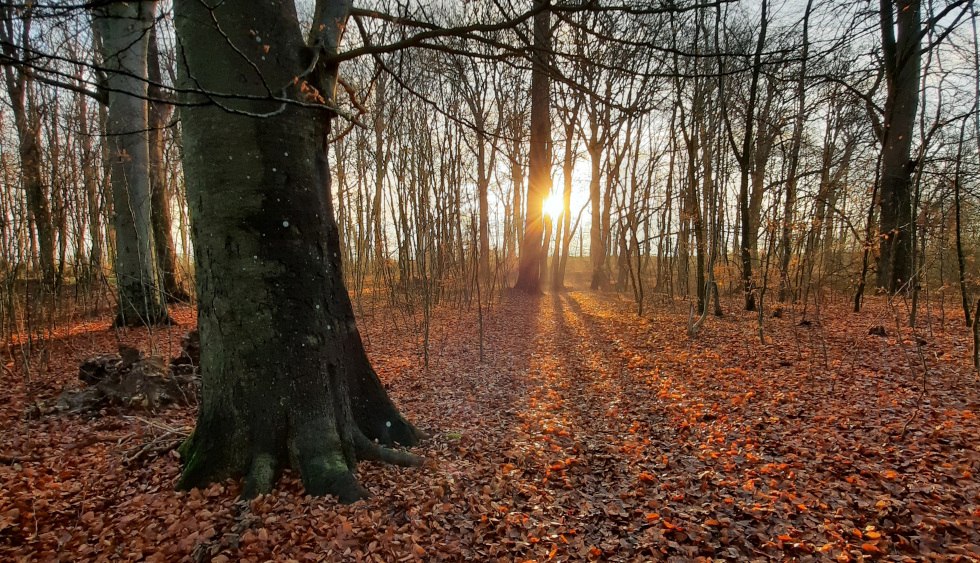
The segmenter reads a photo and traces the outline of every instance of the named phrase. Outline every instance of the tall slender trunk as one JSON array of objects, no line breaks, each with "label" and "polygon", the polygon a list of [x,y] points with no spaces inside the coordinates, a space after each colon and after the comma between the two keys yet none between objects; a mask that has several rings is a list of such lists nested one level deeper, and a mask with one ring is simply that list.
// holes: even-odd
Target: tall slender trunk
[{"label": "tall slender trunk", "polygon": [[[955,241],[958,269],[958,282],[960,290],[965,323],[968,328],[971,324],[970,304],[966,280],[966,272],[964,251],[962,239],[961,204],[961,187],[962,179],[961,172],[966,120],[962,120],[953,182],[955,222]],[[975,103],[974,110],[978,109]]]},{"label": "tall slender trunk", "polygon": [[591,290],[603,290],[608,285],[608,274],[605,267],[606,249],[602,234],[601,160],[603,147],[597,133],[598,125],[592,122],[590,126],[592,132],[588,147],[591,171],[589,190],[592,222],[590,228],[590,253],[592,268]]},{"label": "tall slender trunk", "polygon": [[383,195],[389,157],[383,136],[385,122],[383,112],[387,92],[385,74],[381,73],[375,89],[375,113],[373,126],[375,146],[374,192],[371,208],[371,221],[368,227],[369,239],[372,227],[374,232],[373,245],[373,256],[377,275],[383,271],[387,258],[384,248]]},{"label": "tall slender trunk", "polygon": [[[4,71],[18,138],[18,146],[21,168],[21,184],[24,190],[26,207],[37,234],[37,254],[42,280],[47,285],[54,285],[56,281],[54,228],[47,187],[44,182],[42,173],[40,116],[38,110],[29,104],[32,80],[27,71],[10,65],[4,65]],[[0,9],[3,18],[0,22],[0,39],[4,55],[12,60],[35,57],[31,50],[31,8],[16,16],[9,4],[4,4]],[[15,23],[18,19],[23,24],[19,30],[15,29]]]},{"label": "tall slender trunk", "polygon": [[[573,114],[571,123],[565,130],[566,135],[565,154],[563,162],[563,208],[562,212],[561,241],[560,253],[556,250],[556,262],[552,278],[552,288],[557,291],[564,288],[564,282],[572,237],[570,207],[572,188],[572,175],[574,167],[574,147],[573,143],[576,118]],[[577,112],[577,104],[572,111]],[[556,239],[556,249],[558,248]]]},{"label": "tall slender trunk", "polygon": [[485,123],[482,116],[477,117],[477,154],[478,176],[477,180],[479,225],[479,273],[482,279],[488,280],[490,273],[489,211],[488,195],[490,179],[490,166],[487,162],[485,132]]},{"label": "tall slender trunk", "polygon": [[921,61],[921,6],[919,0],[880,0],[880,22],[886,82],[886,96],[881,144],[880,213],[879,221],[880,247],[877,276],[878,286],[891,292],[899,291],[908,284],[912,273],[912,175],[918,163],[910,160],[912,139],[919,97],[919,84]]},{"label": "tall slender trunk", "polygon": [[[550,10],[543,9],[534,16],[534,47],[532,53],[531,116],[531,133],[529,153],[529,185],[526,203],[525,225],[516,288],[531,294],[540,293],[541,264],[544,253],[542,247],[543,224],[542,205],[551,187],[551,134],[550,111],[550,79],[551,41]],[[535,0],[535,7],[541,7],[548,0]]]},{"label": "tall slender trunk", "polygon": [[761,9],[760,28],[753,59],[748,102],[745,111],[746,116],[745,129],[740,153],[738,157],[740,168],[739,208],[741,225],[740,242],[740,255],[742,270],[742,282],[745,301],[745,311],[755,311],[756,303],[752,272],[753,266],[752,259],[753,225],[750,207],[749,181],[753,147],[756,105],[758,94],[758,84],[762,69],[761,59],[766,40],[768,24],[768,0],[763,0]]},{"label": "tall slender trunk", "polygon": [[794,121],[785,193],[781,242],[780,273],[781,281],[779,293],[779,301],[784,302],[791,298],[795,299],[789,272],[789,266],[792,255],[792,236],[797,198],[798,171],[799,167],[806,108],[806,84],[808,67],[809,43],[809,22],[812,9],[813,0],[807,0],[802,25],[802,43],[800,69],[797,85],[797,110]]},{"label": "tall slender trunk", "polygon": [[157,264],[165,299],[169,302],[188,301],[190,296],[184,287],[178,271],[178,263],[172,230],[171,202],[168,187],[165,153],[165,133],[172,111],[172,106],[162,101],[164,94],[158,85],[162,82],[156,31],[154,26],[150,31],[147,43],[148,107],[148,128],[149,174],[151,198],[151,215],[154,246]]},{"label": "tall slender trunk", "polygon": [[103,241],[103,232],[101,210],[101,193],[97,169],[98,157],[92,145],[92,133],[88,119],[88,109],[86,96],[78,96],[78,117],[81,147],[81,165],[82,179],[86,197],[88,220],[88,234],[91,246],[88,259],[88,276],[90,280],[94,279],[101,271],[104,256]]}]

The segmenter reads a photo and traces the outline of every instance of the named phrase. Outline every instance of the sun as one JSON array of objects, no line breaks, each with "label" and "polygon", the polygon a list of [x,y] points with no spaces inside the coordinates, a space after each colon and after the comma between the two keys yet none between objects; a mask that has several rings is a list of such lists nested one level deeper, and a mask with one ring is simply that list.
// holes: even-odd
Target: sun
[{"label": "sun", "polygon": [[543,214],[553,220],[557,219],[562,213],[564,208],[562,199],[559,194],[551,194],[544,200],[542,210]]}]

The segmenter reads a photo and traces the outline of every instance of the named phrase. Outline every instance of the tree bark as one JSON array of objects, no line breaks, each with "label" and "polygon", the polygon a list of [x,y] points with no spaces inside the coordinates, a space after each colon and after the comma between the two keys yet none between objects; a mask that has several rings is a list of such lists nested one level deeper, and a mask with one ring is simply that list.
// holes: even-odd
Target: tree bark
[{"label": "tree bark", "polygon": [[[367,495],[352,473],[358,459],[376,459],[407,465],[418,464],[419,458],[378,445],[413,444],[422,436],[394,407],[366,357],[342,276],[339,235],[330,198],[327,142],[330,114],[327,110],[269,101],[228,98],[214,104],[182,107],[187,187],[194,239],[201,344],[202,402],[195,432],[182,448],[184,469],[179,486],[186,489],[229,477],[245,475],[244,497],[270,491],[281,468],[297,468],[309,495],[334,494],[347,503]],[[176,0],[175,21],[182,54],[181,82],[185,86],[261,97],[268,94],[264,84],[276,85],[277,94],[310,102],[294,81],[308,66],[310,49],[304,42],[292,3],[221,4],[209,11],[199,0]],[[350,4],[318,3],[313,28],[320,61],[309,81],[328,101],[332,100],[337,66],[322,66],[335,52]],[[200,103],[206,96],[185,94],[185,102]]]},{"label": "tree bark", "polygon": [[[541,264],[545,253],[542,247],[543,223],[542,205],[551,187],[551,148],[550,97],[550,81],[549,70],[551,51],[550,10],[544,9],[534,16],[534,48],[532,54],[531,117],[531,128],[529,158],[529,184],[526,203],[525,226],[521,248],[517,282],[515,288],[527,293],[536,294],[541,292]],[[539,5],[547,0],[535,0],[535,5]]]},{"label": "tree bark", "polygon": [[98,155],[92,144],[92,132],[89,125],[87,100],[84,95],[78,97],[78,120],[80,132],[82,177],[86,197],[89,233],[91,248],[89,254],[87,268],[87,276],[90,282],[95,280],[102,270],[104,253],[103,246],[103,234],[101,208],[101,192],[99,188],[98,161]]},{"label": "tree bark", "polygon": [[[21,169],[21,180],[25,195],[26,205],[37,233],[37,253],[42,279],[46,285],[54,285],[56,276],[55,261],[55,242],[54,229],[49,199],[42,172],[40,118],[36,109],[29,106],[28,101],[32,80],[26,70],[6,64],[4,68],[7,90],[9,95],[18,137],[18,146]],[[2,9],[3,20],[0,24],[0,38],[4,55],[14,61],[22,57],[32,57],[30,40],[31,12],[28,7],[21,18],[23,22],[18,39],[14,23],[17,19],[6,4]],[[19,46],[23,48],[24,53],[19,53]]]},{"label": "tree bark", "polygon": [[592,220],[590,228],[590,255],[592,267],[591,290],[604,290],[608,284],[608,273],[605,267],[605,245],[602,235],[602,219],[601,168],[602,145],[598,139],[597,124],[593,122],[589,124],[592,132],[588,148],[591,168],[590,185],[589,190]]},{"label": "tree bark", "polygon": [[158,269],[165,300],[171,302],[188,301],[190,297],[183,285],[178,269],[178,263],[172,231],[171,201],[167,186],[167,172],[165,162],[165,133],[173,108],[162,100],[163,93],[158,85],[162,82],[157,41],[155,27],[151,29],[147,47],[148,100],[148,140],[151,201],[151,217],[154,246]]},{"label": "tree bark", "polygon": [[556,238],[555,262],[552,272],[551,286],[554,291],[561,291],[564,287],[564,281],[572,235],[570,206],[572,189],[572,176],[575,158],[574,149],[574,133],[577,123],[577,115],[579,104],[576,102],[570,112],[569,119],[565,127],[565,135],[566,139],[563,160],[563,206],[561,220],[561,225],[558,229],[561,233],[561,242],[560,247]]},{"label": "tree bark", "polygon": [[955,242],[958,270],[958,280],[965,323],[967,327],[971,326],[971,313],[966,278],[966,268],[962,236],[961,198],[963,149],[966,120],[962,121],[960,130],[953,182],[955,222]]},{"label": "tree bark", "polygon": [[912,138],[919,97],[919,84],[921,61],[921,8],[919,0],[880,0],[882,47],[886,80],[886,97],[881,144],[881,175],[880,202],[881,210],[879,222],[880,250],[877,275],[878,286],[892,293],[900,290],[910,281],[912,266],[912,238],[910,233],[912,217],[912,203],[911,199],[912,175],[917,164],[910,160]]},{"label": "tree bark", "polygon": [[800,69],[797,84],[797,110],[794,120],[787,175],[780,246],[781,251],[780,262],[780,279],[779,302],[785,302],[791,298],[795,300],[795,295],[790,278],[789,267],[792,255],[792,236],[797,198],[798,173],[806,109],[806,88],[809,48],[809,22],[812,9],[813,0],[807,0],[802,24],[802,43]]},{"label": "tree bark", "polygon": [[116,2],[96,9],[93,23],[100,35],[104,67],[108,68],[108,116],[106,134],[110,149],[111,180],[116,246],[115,270],[118,295],[116,325],[131,326],[169,322],[168,316],[158,283],[152,234],[146,99],[147,93],[147,47],[149,30],[154,24],[156,2]]},{"label": "tree bark", "polygon": [[742,281],[745,300],[745,311],[756,311],[755,287],[752,275],[753,259],[752,249],[754,242],[752,214],[750,207],[749,175],[752,164],[752,148],[754,144],[754,130],[759,78],[762,72],[762,64],[761,59],[766,41],[768,22],[768,2],[763,0],[761,10],[760,29],[754,53],[748,103],[745,109],[745,130],[742,142],[741,153],[737,155],[740,167],[739,207],[741,224],[740,243],[740,254],[742,269]]}]

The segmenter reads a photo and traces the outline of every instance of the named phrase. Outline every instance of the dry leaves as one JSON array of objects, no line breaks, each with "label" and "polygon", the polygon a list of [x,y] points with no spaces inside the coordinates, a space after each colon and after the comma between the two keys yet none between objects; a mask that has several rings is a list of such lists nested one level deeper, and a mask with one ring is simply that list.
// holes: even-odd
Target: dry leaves
[{"label": "dry leaves", "polygon": [[[647,319],[636,318],[627,302],[583,292],[532,298],[509,295],[486,318],[485,362],[480,364],[476,315],[448,308],[437,310],[431,325],[430,370],[422,370],[418,320],[406,314],[369,314],[360,320],[373,361],[405,414],[434,435],[415,451],[428,460],[419,471],[363,463],[358,477],[376,496],[353,507],[304,496],[297,480],[288,474],[275,492],[245,505],[237,504],[238,484],[226,483],[187,493],[173,492],[180,464],[171,452],[124,466],[125,454],[159,437],[153,426],[138,418],[64,416],[25,420],[22,414],[33,400],[49,398],[74,378],[78,359],[117,347],[106,323],[77,329],[46,345],[47,370],[31,372],[29,385],[19,364],[7,366],[3,383],[8,392],[0,401],[0,559],[75,560],[324,561],[556,561],[579,560],[644,561],[668,558],[840,560],[929,558],[970,560],[979,557],[978,384],[968,365],[968,334],[957,325],[882,338],[868,334],[868,326],[888,324],[891,314],[882,302],[856,317],[843,304],[826,306],[811,326],[800,326],[792,311],[766,322],[768,344],[759,345],[754,315],[736,313],[709,321],[696,341],[685,337],[686,303],[660,305]],[[194,312],[178,311],[185,326],[153,333],[152,342],[163,356],[175,349]],[[166,429],[193,424],[193,411],[172,409],[153,416]],[[123,339],[146,350],[150,335],[133,330]]]}]

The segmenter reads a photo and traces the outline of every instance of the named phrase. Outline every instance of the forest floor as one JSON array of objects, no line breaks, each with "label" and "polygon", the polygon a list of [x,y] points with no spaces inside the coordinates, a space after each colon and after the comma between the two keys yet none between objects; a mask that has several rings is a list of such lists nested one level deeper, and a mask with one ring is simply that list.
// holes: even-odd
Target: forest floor
[{"label": "forest floor", "polygon": [[[304,496],[296,476],[287,474],[274,492],[242,506],[237,483],[216,484],[205,490],[174,492],[180,464],[174,451],[139,456],[144,446],[165,444],[194,424],[194,409],[169,409],[156,414],[108,412],[100,416],[54,415],[24,417],[33,402],[51,400],[66,385],[75,385],[78,362],[92,354],[113,352],[120,340],[167,357],[177,354],[180,337],[195,321],[190,308],[173,313],[182,326],[154,331],[112,331],[105,320],[72,326],[56,338],[34,346],[28,375],[20,348],[8,352],[0,408],[0,560],[297,561],[521,561],[782,560],[977,560],[980,556],[980,384],[970,364],[970,336],[959,319],[924,319],[918,332],[898,332],[895,310],[877,297],[860,316],[848,312],[846,299],[826,305],[803,326],[798,309],[764,321],[765,344],[760,343],[755,315],[728,309],[724,319],[709,318],[697,338],[686,336],[687,303],[661,300],[641,319],[627,300],[581,291],[535,297],[509,294],[484,315],[482,346],[475,308],[439,307],[430,321],[428,368],[422,367],[421,322],[409,314],[368,306],[359,319],[371,357],[400,409],[433,436],[413,450],[427,459],[417,470],[362,463],[357,475],[375,496],[353,505]],[[889,336],[869,335],[875,325],[884,325]]]}]

